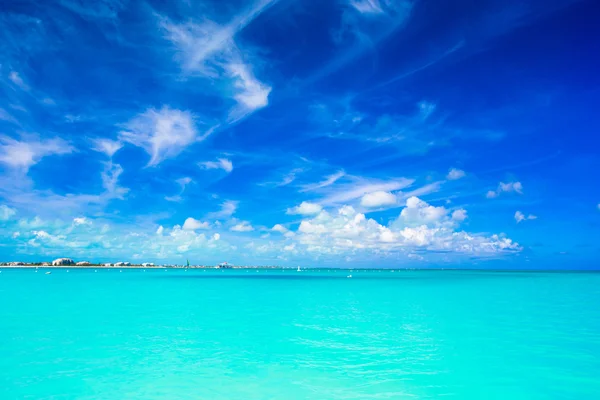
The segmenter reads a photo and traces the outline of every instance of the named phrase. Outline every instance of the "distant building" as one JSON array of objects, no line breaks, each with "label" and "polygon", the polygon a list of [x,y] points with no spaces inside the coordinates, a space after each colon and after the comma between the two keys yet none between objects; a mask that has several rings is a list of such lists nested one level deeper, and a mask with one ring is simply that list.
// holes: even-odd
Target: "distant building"
[{"label": "distant building", "polygon": [[152,267],[156,265],[154,263],[150,263],[146,262],[148,263],[142,263],[141,265],[144,267]]},{"label": "distant building", "polygon": [[91,264],[90,262],[86,261],[81,261],[76,263],[77,266],[90,266]]},{"label": "distant building", "polygon": [[61,258],[54,260],[52,263],[53,266],[68,266],[73,265],[75,264],[73,260],[69,258]]},{"label": "distant building", "polygon": [[49,266],[52,264],[48,262],[43,262],[42,261],[41,266]]},{"label": "distant building", "polygon": [[232,268],[232,265],[226,262],[221,262],[223,263],[219,263],[216,267],[217,268]]},{"label": "distant building", "polygon": [[10,262],[6,265],[11,266],[23,266],[26,265],[22,262]]},{"label": "distant building", "polygon": [[114,264],[110,263],[104,263],[103,266],[108,267],[110,267]]},{"label": "distant building", "polygon": [[131,263],[129,262],[118,262],[114,264],[115,267],[120,266],[131,266]]}]

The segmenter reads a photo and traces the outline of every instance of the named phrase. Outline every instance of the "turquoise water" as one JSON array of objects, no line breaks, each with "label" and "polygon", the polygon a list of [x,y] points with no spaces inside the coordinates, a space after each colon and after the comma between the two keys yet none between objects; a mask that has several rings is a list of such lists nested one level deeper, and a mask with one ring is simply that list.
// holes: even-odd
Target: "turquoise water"
[{"label": "turquoise water", "polygon": [[0,399],[390,399],[446,397],[460,399],[591,399],[600,397],[600,273],[509,273],[453,271],[353,272],[240,271],[126,270],[54,270],[50,276],[33,270],[1,269],[0,284]]}]

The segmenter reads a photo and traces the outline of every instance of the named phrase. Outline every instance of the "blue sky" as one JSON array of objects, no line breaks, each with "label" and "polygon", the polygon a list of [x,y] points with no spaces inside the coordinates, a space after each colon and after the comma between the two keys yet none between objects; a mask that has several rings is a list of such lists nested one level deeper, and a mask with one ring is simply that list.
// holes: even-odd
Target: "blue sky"
[{"label": "blue sky", "polygon": [[555,0],[434,2],[422,0],[325,0],[193,1],[64,0],[3,2],[0,13],[0,259],[32,261],[67,256],[80,260],[185,263],[231,263],[259,265],[521,268],[598,268],[600,220],[600,120],[597,116],[600,81],[599,7],[593,1]]}]

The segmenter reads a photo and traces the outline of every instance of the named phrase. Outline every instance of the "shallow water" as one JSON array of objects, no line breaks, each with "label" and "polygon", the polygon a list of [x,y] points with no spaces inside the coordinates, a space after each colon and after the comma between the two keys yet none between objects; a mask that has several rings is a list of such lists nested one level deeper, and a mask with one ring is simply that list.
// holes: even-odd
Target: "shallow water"
[{"label": "shallow water", "polygon": [[73,399],[387,399],[447,397],[461,399],[498,399],[599,398],[600,382],[600,273],[550,273],[447,271],[349,271],[237,270],[97,270],[55,270],[49,275],[29,269],[3,269],[0,278],[0,399],[32,398]]}]

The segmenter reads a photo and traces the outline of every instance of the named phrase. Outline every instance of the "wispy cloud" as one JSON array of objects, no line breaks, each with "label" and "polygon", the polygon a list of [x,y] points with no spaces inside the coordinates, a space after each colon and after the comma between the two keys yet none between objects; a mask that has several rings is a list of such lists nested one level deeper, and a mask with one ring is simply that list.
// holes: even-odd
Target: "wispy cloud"
[{"label": "wispy cloud", "polygon": [[303,185],[300,191],[305,192],[313,191],[319,189],[330,186],[346,175],[344,171],[339,171],[335,173],[327,176],[326,176],[324,180],[314,183]]},{"label": "wispy cloud", "polygon": [[93,144],[93,150],[103,153],[109,157],[112,157],[116,152],[122,148],[123,144],[119,141],[117,141],[105,138],[97,138],[92,140]]},{"label": "wispy cloud", "polygon": [[162,109],[158,110],[152,108],[137,116],[127,123],[124,130],[120,132],[119,137],[121,141],[127,142],[144,149],[151,156],[148,166],[154,166],[169,158],[172,158],[180,154],[186,147],[202,137],[198,137],[198,133],[193,115],[188,111],[183,111],[171,109],[167,107],[163,107]]},{"label": "wispy cloud", "polygon": [[71,153],[75,151],[74,147],[67,142],[60,138],[44,139],[33,138],[20,140],[16,140],[6,136],[0,136],[0,162],[12,168],[26,173],[30,167],[38,163],[42,158],[53,155],[62,155]]},{"label": "wispy cloud", "polygon": [[230,159],[224,158],[218,158],[217,161],[207,161],[198,163],[198,164],[201,168],[208,169],[221,169],[227,172],[228,173],[232,172],[233,168],[233,164]]},{"label": "wispy cloud", "polygon": [[227,218],[232,216],[236,212],[239,202],[231,200],[227,200],[222,203],[219,211],[210,213],[207,216],[208,218],[215,219]]},{"label": "wispy cloud", "polygon": [[236,232],[247,232],[254,231],[254,227],[248,222],[247,221],[243,221],[231,227],[230,230]]},{"label": "wispy cloud", "polygon": [[184,73],[188,75],[204,76],[221,82],[229,87],[225,92],[237,103],[229,110],[227,121],[231,123],[238,121],[256,110],[265,107],[268,103],[268,98],[272,88],[255,77],[252,66],[235,40],[234,36],[270,7],[277,3],[277,0],[263,0],[257,2],[251,7],[237,15],[226,25],[220,25],[210,20],[206,19],[199,23],[189,22],[181,24],[176,24],[166,18],[162,18],[161,25],[166,33],[166,38],[173,43],[177,50],[177,58]]},{"label": "wispy cloud", "polygon": [[11,71],[9,74],[9,78],[11,82],[21,89],[25,91],[29,91],[30,89],[28,85],[25,82],[19,73],[15,71]]}]

